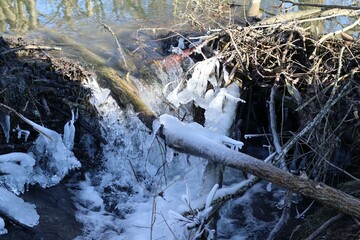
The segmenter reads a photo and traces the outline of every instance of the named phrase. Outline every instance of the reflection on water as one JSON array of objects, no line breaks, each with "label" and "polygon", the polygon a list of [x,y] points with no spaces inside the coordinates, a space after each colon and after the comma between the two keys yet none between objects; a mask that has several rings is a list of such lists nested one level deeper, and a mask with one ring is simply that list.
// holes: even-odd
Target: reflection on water
[{"label": "reflection on water", "polygon": [[[114,62],[119,62],[114,37],[102,27],[100,21],[111,27],[122,46],[134,54],[141,52],[139,50],[159,49],[158,42],[150,42],[148,37],[141,41],[141,33],[156,32],[156,36],[161,36],[160,29],[169,29],[174,30],[175,23],[184,22],[186,20],[176,21],[176,17],[185,11],[177,6],[188,2],[196,6],[200,5],[202,1],[184,0],[46,0],[0,0],[0,32],[10,32],[22,35],[40,33],[35,37],[44,38],[55,34],[63,34],[74,39],[76,43],[83,45],[111,65]],[[335,31],[353,22],[355,18],[347,17],[339,17],[328,21],[313,21],[307,25],[317,34],[323,34],[328,31]],[[276,14],[287,11],[299,11],[309,9],[309,7],[299,7],[288,4],[281,5],[281,0],[263,0],[261,6],[268,15]],[[337,4],[348,5],[352,4],[352,0],[300,0],[298,2],[324,4]],[[241,17],[243,10],[234,7],[232,14],[223,18],[234,17],[236,13]],[[205,4],[210,2],[212,6],[217,6],[218,2],[224,2],[224,0],[203,0]],[[232,2],[242,5],[249,0],[233,0]],[[69,48],[68,54],[78,54]],[[54,45],[62,43],[54,40]],[[136,55],[137,60],[143,56]],[[147,27],[154,31],[146,31]]]},{"label": "reflection on water", "polygon": [[[44,27],[52,29],[66,29],[74,31],[78,31],[77,27],[82,24],[85,25],[90,21],[97,20],[115,22],[127,22],[130,20],[151,20],[157,23],[166,22],[173,18],[173,14],[179,13],[178,9],[173,7],[173,4],[178,4],[180,0],[50,0],[46,1],[26,0],[0,0],[0,32],[4,32],[8,31],[21,34],[31,31],[39,27]],[[337,19],[331,23],[319,22],[312,23],[312,28],[317,28],[319,33],[323,33],[324,29],[335,28],[339,28],[341,24],[347,24],[352,21],[351,18],[343,18]],[[282,10],[279,7],[282,1],[276,0],[262,1],[262,8],[271,14],[276,14],[292,5],[290,4],[284,4]],[[324,4],[359,5],[359,1],[345,0],[300,0],[298,2]],[[302,7],[292,6],[286,10],[294,11],[310,9],[310,7],[300,6]],[[234,0],[233,3],[244,4],[249,0]],[[334,26],[339,22],[338,26]],[[187,2],[185,0],[180,2]]]},{"label": "reflection on water", "polygon": [[172,11],[172,2],[168,0],[105,0],[52,0],[47,1],[25,0],[0,0],[0,32],[10,31],[16,33],[22,33],[33,30],[38,27],[60,28],[65,27],[74,28],[79,21],[83,21],[87,19],[93,19],[107,21],[113,21],[135,19],[152,19],[152,20],[171,17]]}]

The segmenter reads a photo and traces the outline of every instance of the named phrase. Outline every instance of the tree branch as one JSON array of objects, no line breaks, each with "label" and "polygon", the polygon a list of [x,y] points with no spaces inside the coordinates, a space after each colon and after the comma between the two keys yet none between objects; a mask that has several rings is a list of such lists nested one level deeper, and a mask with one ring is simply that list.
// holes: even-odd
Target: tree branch
[{"label": "tree branch", "polygon": [[335,5],[315,4],[317,3],[307,3],[297,2],[289,0],[284,0],[281,2],[285,3],[289,3],[294,5],[301,6],[317,7],[330,9],[333,8],[345,9],[358,10],[360,9],[360,7],[353,6]]},{"label": "tree branch", "polygon": [[[304,195],[320,202],[328,206],[355,217],[360,218],[360,199],[354,197],[341,191],[328,186],[326,184],[317,182],[313,180],[293,175],[288,172],[243,153],[230,149],[222,144],[215,141],[195,131],[185,123],[181,122],[177,119],[168,115],[161,115],[160,120],[161,127],[160,132],[168,145],[178,151],[207,159],[214,162],[239,169],[271,182],[285,188]],[[187,134],[190,130],[193,134],[191,138]]]}]

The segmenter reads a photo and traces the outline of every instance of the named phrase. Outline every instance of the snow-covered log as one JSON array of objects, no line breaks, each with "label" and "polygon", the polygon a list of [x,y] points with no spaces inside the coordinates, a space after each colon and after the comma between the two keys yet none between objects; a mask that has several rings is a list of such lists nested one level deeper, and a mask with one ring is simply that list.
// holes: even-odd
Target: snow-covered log
[{"label": "snow-covered log", "polygon": [[360,217],[360,199],[354,197],[341,191],[318,182],[302,177],[296,176],[273,165],[237,151],[231,149],[226,146],[227,139],[223,139],[219,136],[216,136],[208,130],[204,128],[197,132],[194,127],[199,129],[203,127],[200,125],[195,126],[194,123],[189,124],[180,121],[176,118],[169,115],[160,116],[158,124],[161,125],[159,134],[162,135],[168,145],[178,151],[197,156],[202,157],[211,161],[233,167],[267,180],[279,186],[283,187],[311,198],[340,211],[358,218]]}]

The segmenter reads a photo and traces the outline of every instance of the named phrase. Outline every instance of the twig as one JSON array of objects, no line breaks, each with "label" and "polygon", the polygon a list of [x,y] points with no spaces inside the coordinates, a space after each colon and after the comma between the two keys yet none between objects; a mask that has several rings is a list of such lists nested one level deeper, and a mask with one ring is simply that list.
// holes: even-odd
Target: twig
[{"label": "twig", "polygon": [[335,216],[331,218],[323,224],[308,237],[307,236],[306,240],[312,240],[316,239],[317,236],[323,231],[329,227],[335,222],[341,218],[345,215],[344,213],[340,213]]},{"label": "twig", "polygon": [[354,10],[346,13],[342,12],[336,14],[332,14],[327,16],[323,16],[314,18],[310,18],[301,20],[294,21],[296,20],[288,20],[288,21],[284,23],[284,22],[269,24],[264,24],[261,22],[258,23],[260,24],[250,26],[246,28],[254,29],[267,28],[276,28],[276,27],[288,25],[296,23],[296,24],[300,24],[304,23],[317,21],[324,20],[341,16],[346,16],[355,15],[360,13],[360,10]]},{"label": "twig", "polygon": [[[281,154],[282,150],[277,132],[276,122],[275,105],[275,100],[277,89],[277,83],[275,83],[271,89],[269,106],[270,118],[270,123],[274,146],[277,154]],[[292,191],[288,190],[287,191],[285,197],[284,195],[285,201],[284,206],[280,220],[277,223],[273,229],[270,233],[267,239],[269,240],[273,240],[278,233],[281,229],[287,222],[289,218],[290,214]],[[280,168],[286,171],[288,171],[285,160],[284,155],[280,159]],[[283,58],[287,55],[284,53]]]},{"label": "twig", "polygon": [[295,217],[295,219],[299,219],[302,218],[311,207],[315,202],[316,201],[312,201],[310,205],[303,211],[300,213],[299,213],[297,208],[296,207],[297,215]]},{"label": "twig", "polygon": [[[277,132],[276,122],[275,105],[275,99],[277,90],[277,86],[275,83],[271,89],[269,106],[270,118],[270,125],[273,138],[273,143],[277,154],[281,154],[282,150]],[[285,161],[284,156],[280,158],[280,168],[287,171],[288,170]]]},{"label": "twig", "polygon": [[162,217],[165,223],[169,230],[172,234],[175,240],[179,240],[179,239],[169,225],[162,212],[160,212],[160,214]]},{"label": "twig", "polygon": [[360,24],[360,18],[357,20],[352,24],[342,29],[338,30],[334,32],[329,33],[325,35],[316,42],[315,47],[309,59],[313,59],[315,56],[318,48],[322,43],[328,39],[328,38],[333,37],[340,34],[345,32],[355,27]]},{"label": "twig", "polygon": [[30,45],[26,45],[28,46],[25,46],[14,48],[1,52],[0,55],[5,55],[10,53],[19,51],[24,50],[48,50],[46,51],[54,50],[59,51],[63,50],[59,47],[43,46]]},{"label": "twig", "polygon": [[[294,144],[300,140],[305,134],[317,126],[317,125],[325,116],[336,103],[341,99],[342,99],[349,89],[351,85],[351,80],[352,80],[355,73],[355,70],[353,70],[351,76],[351,77],[345,85],[337,95],[336,98],[333,94],[328,100],[325,104],[324,106],[311,122],[304,127],[301,131],[284,146],[282,153],[277,156],[276,161],[277,161],[287,154],[288,151],[292,148]],[[337,88],[336,84],[333,88]]]},{"label": "twig", "polygon": [[335,5],[327,5],[323,4],[309,3],[296,2],[289,0],[284,0],[281,2],[286,3],[288,3],[299,6],[308,6],[312,7],[329,8],[335,8],[344,9],[359,10],[360,8],[360,7],[353,6]]},{"label": "twig", "polygon": [[124,63],[126,68],[128,68],[127,61],[126,61],[124,52],[122,47],[118,39],[113,31],[109,26],[104,23],[100,21],[98,22],[110,33],[111,33],[115,40],[117,47],[117,49]]},{"label": "twig", "polygon": [[322,43],[329,38],[340,34],[349,30],[355,27],[360,24],[360,18],[357,20],[352,24],[342,29],[338,30],[334,32],[329,33],[325,35],[320,39],[319,40],[317,43],[317,44],[321,44]]}]

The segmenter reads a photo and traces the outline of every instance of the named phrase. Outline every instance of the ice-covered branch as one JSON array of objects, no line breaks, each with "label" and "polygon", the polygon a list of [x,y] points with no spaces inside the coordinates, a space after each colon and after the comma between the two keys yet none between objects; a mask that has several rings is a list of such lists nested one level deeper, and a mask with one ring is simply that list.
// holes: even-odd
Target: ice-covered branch
[{"label": "ice-covered branch", "polygon": [[[272,182],[278,185],[309,197],[335,209],[356,217],[360,217],[360,200],[350,195],[321,183],[309,179],[305,179],[278,168],[272,165],[250,156],[237,151],[232,150],[222,144],[219,138],[215,141],[205,135],[200,131],[194,131],[190,124],[182,122],[175,118],[168,115],[162,115],[160,118],[160,123],[162,126],[160,133],[165,139],[167,144],[178,151],[183,152],[204,158],[214,162],[237,168],[261,178]],[[197,128],[201,127],[200,124]]]},{"label": "ice-covered branch", "polygon": [[40,133],[39,137],[35,140],[35,146],[30,154],[22,153],[13,153],[9,155],[4,155],[0,156],[0,171],[6,174],[2,176],[2,178],[6,185],[15,193],[19,193],[24,191],[24,184],[31,183],[38,183],[43,187],[49,187],[59,183],[71,169],[78,168],[82,165],[80,163],[76,158],[71,150],[74,142],[75,132],[74,121],[75,123],[75,116],[73,111],[72,114],[72,118],[64,127],[64,138],[62,138],[60,134],[53,130],[47,128],[36,123],[20,114],[15,110],[8,106],[0,103],[0,107],[4,108],[13,113],[24,121]]}]

